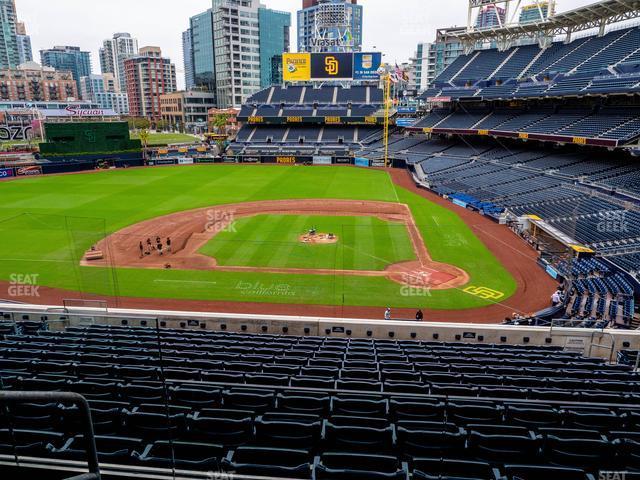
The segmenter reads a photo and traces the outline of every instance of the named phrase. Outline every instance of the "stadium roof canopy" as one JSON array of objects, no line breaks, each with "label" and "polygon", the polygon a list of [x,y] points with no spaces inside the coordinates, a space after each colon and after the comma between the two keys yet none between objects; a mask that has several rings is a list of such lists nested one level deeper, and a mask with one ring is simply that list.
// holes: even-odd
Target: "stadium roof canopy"
[{"label": "stadium roof canopy", "polygon": [[515,40],[527,37],[534,38],[547,42],[560,35],[566,35],[570,39],[571,34],[575,32],[599,28],[602,35],[607,25],[635,18],[640,17],[640,0],[604,0],[590,5],[558,14],[543,21],[481,29],[471,29],[466,31],[450,33],[452,37],[457,37],[469,52],[479,44],[490,42],[496,44],[500,50],[509,48]]}]

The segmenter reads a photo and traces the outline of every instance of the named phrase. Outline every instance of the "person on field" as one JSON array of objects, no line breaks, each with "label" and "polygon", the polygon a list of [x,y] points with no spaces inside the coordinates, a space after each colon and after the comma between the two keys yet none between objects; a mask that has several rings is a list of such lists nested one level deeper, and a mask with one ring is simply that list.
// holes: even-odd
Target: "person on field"
[{"label": "person on field", "polygon": [[149,238],[147,238],[146,244],[147,252],[146,250],[146,255],[150,255],[153,248],[152,246],[151,239]]},{"label": "person on field", "polygon": [[171,253],[171,241],[170,237],[167,237],[166,241],[167,253]]},{"label": "person on field", "polygon": [[384,314],[384,319],[387,320],[391,320],[391,309],[388,307],[387,307]]},{"label": "person on field", "polygon": [[160,241],[157,245],[157,251],[158,251],[160,256],[163,256],[163,245]]},{"label": "person on field", "polygon": [[144,246],[141,240],[139,243],[140,258],[143,258],[144,256]]},{"label": "person on field", "polygon": [[424,317],[421,309],[420,309],[416,312],[415,319],[416,317],[416,321],[422,321]]}]

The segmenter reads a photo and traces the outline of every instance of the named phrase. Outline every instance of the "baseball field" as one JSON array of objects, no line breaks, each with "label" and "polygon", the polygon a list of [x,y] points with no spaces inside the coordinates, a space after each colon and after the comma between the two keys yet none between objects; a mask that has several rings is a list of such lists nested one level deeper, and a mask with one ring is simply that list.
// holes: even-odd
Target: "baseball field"
[{"label": "baseball field", "polygon": [[[4,286],[0,298],[10,299],[17,285],[30,284],[85,295],[110,297],[277,304],[412,308],[431,310],[468,310],[508,301],[517,291],[517,281],[489,247],[457,213],[395,183],[389,171],[339,167],[207,165],[199,166],[132,169],[22,179],[0,183],[0,280]],[[141,255],[137,246],[148,238],[171,236],[175,235],[173,253]],[[202,215],[203,223],[213,225],[212,231],[199,227],[180,240],[182,211]],[[97,244],[107,259],[95,264],[82,261],[86,251]],[[333,236],[333,241],[318,242],[304,238],[310,230]],[[415,265],[422,262],[422,273],[431,279],[414,282]],[[451,272],[461,272],[456,282],[447,277]],[[194,238],[198,239],[189,255],[185,254]],[[242,205],[257,205],[261,208],[243,210]],[[392,206],[387,213],[380,213],[385,204]]]}]

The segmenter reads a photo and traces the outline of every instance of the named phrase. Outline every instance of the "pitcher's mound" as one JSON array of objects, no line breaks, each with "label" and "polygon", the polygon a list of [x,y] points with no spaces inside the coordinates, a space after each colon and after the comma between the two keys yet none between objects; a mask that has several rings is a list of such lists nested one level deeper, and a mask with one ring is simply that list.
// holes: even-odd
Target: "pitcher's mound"
[{"label": "pitcher's mound", "polygon": [[300,236],[299,239],[300,242],[306,244],[334,244],[338,242],[338,237],[331,233],[320,233],[312,234],[308,233]]}]

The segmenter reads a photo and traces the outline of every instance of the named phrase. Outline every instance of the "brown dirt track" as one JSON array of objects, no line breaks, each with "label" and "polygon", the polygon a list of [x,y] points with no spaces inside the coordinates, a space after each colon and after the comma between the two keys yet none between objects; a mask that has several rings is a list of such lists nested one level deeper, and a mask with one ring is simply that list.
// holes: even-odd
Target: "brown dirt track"
[{"label": "brown dirt track", "polygon": [[[478,214],[457,206],[428,191],[416,187],[408,172],[404,170],[389,169],[389,174],[396,184],[448,209],[454,210],[513,276],[517,284],[517,292],[505,302],[477,309],[461,310],[424,310],[425,321],[441,321],[490,324],[499,322],[506,316],[510,316],[512,312],[531,313],[548,306],[550,296],[557,284],[536,264],[537,253],[508,228]],[[123,308],[184,311],[205,311],[235,313],[314,316],[383,319],[384,308],[374,307],[328,306],[316,305],[288,305],[261,303],[221,302],[127,297],[105,297],[44,287],[40,287],[38,299],[16,297],[11,300],[50,305],[60,305],[64,299],[106,300],[111,308]],[[411,319],[416,311],[412,309],[393,309],[393,317]],[[9,287],[8,282],[0,282],[0,298],[5,297]],[[308,209],[300,214],[309,214]]]}]

